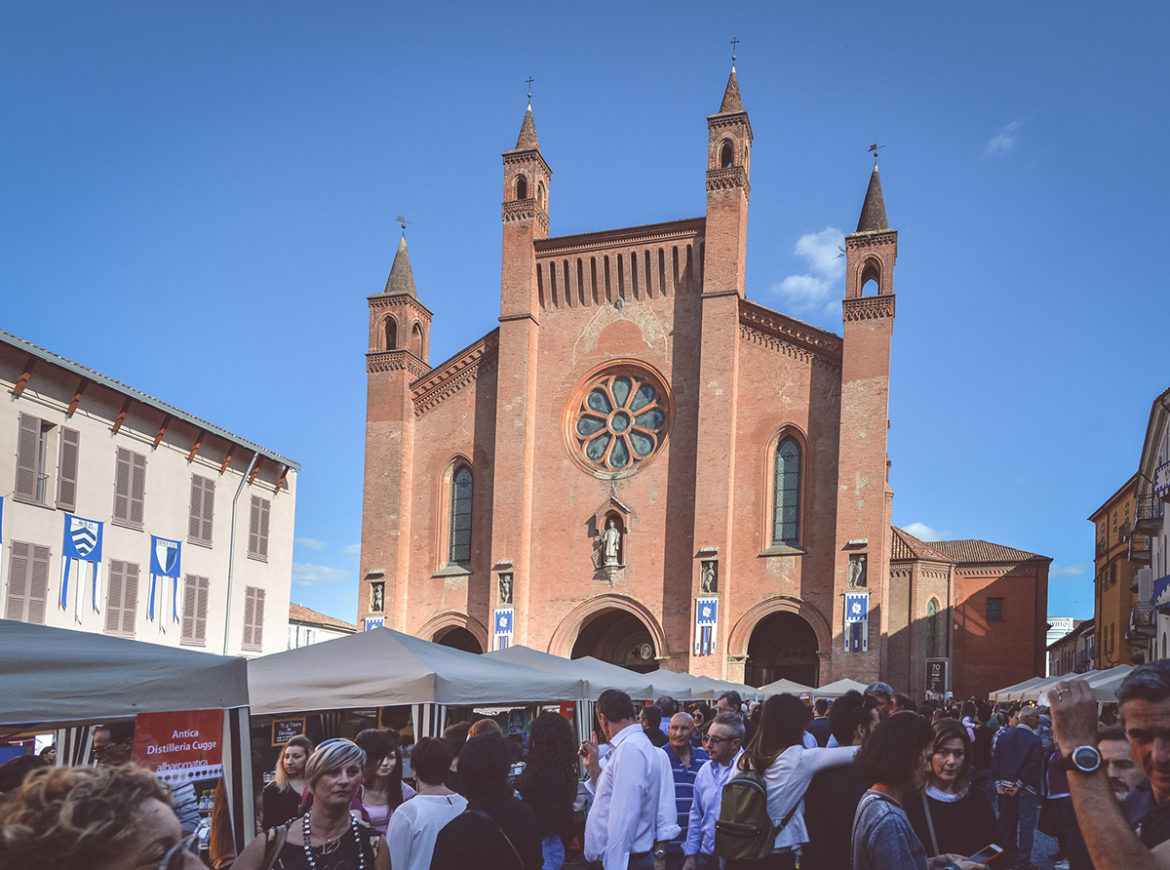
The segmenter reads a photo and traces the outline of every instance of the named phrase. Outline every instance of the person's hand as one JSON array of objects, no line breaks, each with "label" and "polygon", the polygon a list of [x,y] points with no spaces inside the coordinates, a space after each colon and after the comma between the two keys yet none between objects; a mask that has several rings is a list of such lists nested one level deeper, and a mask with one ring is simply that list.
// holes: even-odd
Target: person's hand
[{"label": "person's hand", "polygon": [[696,870],[696,857],[693,855],[689,855],[684,858],[684,862],[681,866],[681,870]]},{"label": "person's hand", "polygon": [[582,741],[579,751],[580,756],[584,759],[586,768],[592,780],[595,782],[600,774],[599,752],[596,732],[592,732],[592,740],[586,740]]},{"label": "person's hand", "polygon": [[1098,704],[1088,683],[1084,680],[1059,681],[1054,689],[1049,692],[1050,710],[1055,738],[1066,757],[1079,745],[1096,745],[1097,733]]},{"label": "person's hand", "polygon": [[661,859],[654,858],[653,863],[654,870],[665,870],[666,866],[666,862],[665,858]]}]

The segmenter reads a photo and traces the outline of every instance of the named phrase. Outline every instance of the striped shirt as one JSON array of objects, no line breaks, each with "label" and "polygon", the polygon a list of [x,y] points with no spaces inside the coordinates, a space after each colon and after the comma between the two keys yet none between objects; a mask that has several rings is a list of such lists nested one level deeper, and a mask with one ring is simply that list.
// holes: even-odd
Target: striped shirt
[{"label": "striped shirt", "polygon": [[667,846],[667,852],[682,853],[687,837],[687,828],[694,795],[694,784],[698,771],[709,758],[708,752],[700,748],[692,747],[689,764],[685,767],[669,743],[661,748],[669,758],[673,777],[678,821],[681,831]]}]

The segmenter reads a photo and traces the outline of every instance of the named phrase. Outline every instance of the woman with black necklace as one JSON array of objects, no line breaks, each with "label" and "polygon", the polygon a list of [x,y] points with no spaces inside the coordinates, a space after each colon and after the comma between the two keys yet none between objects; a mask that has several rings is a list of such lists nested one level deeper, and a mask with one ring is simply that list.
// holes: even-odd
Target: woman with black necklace
[{"label": "woman with black necklace", "polygon": [[375,856],[380,840],[371,827],[350,814],[350,805],[362,783],[362,770],[366,760],[365,751],[349,740],[335,739],[323,742],[311,756],[305,770],[309,791],[313,797],[311,809],[302,816],[257,838],[243,852],[232,870],[373,870]]}]

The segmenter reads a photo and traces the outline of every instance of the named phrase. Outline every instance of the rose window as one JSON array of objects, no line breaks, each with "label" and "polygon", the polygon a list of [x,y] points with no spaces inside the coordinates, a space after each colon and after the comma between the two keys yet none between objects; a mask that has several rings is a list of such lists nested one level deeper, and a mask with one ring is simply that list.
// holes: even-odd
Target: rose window
[{"label": "rose window", "polygon": [[662,388],[651,378],[624,371],[601,375],[588,383],[572,420],[572,436],[580,457],[595,470],[610,473],[630,471],[639,463],[654,456],[665,439],[668,419],[668,404]]}]

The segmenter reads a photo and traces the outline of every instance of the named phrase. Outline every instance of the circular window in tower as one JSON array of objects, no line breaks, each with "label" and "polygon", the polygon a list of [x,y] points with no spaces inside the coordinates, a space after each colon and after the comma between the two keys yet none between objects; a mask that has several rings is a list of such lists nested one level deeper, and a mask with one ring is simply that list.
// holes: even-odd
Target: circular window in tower
[{"label": "circular window in tower", "polygon": [[595,473],[614,475],[630,473],[657,454],[666,439],[671,417],[670,399],[662,379],[649,370],[635,364],[625,363],[612,366],[590,376],[575,390],[566,413],[567,437],[571,453],[578,462]]}]

